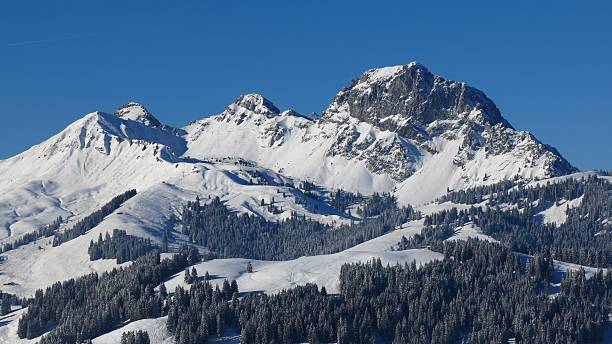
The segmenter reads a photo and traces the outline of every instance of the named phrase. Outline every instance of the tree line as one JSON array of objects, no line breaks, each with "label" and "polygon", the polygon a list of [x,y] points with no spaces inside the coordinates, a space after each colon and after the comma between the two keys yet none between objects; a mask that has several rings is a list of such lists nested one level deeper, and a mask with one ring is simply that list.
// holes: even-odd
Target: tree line
[{"label": "tree line", "polygon": [[612,301],[612,273],[602,271],[587,279],[584,270],[569,274],[563,281],[556,298],[550,298],[548,292],[552,271],[552,258],[538,255],[524,264],[508,247],[471,238],[467,241],[435,242],[431,248],[444,254],[444,259],[417,268],[416,263],[384,267],[378,259],[367,263],[345,264],[340,270],[340,295],[328,295],[325,289],[312,284],[297,287],[272,295],[252,294],[239,298],[226,280],[223,290],[211,286],[207,280],[194,282],[188,291],[178,288],[170,302],[168,326],[179,344],[206,343],[209,336],[222,336],[225,327],[232,327],[240,332],[240,343],[294,343],[299,342],[371,343],[381,338],[390,343],[500,343],[512,340],[529,343],[592,343],[601,339],[607,322],[608,306]]},{"label": "tree line", "polygon": [[74,343],[97,337],[114,329],[128,320],[133,321],[140,319],[161,317],[164,312],[164,297],[159,293],[155,292],[155,288],[172,275],[181,271],[187,266],[197,263],[201,259],[198,252],[195,248],[183,247],[180,252],[167,259],[161,260],[158,252],[152,252],[138,259],[128,267],[122,267],[100,274],[95,273],[51,285],[44,290],[37,290],[33,298],[29,302],[27,312],[19,319],[17,333],[19,337],[31,339],[41,335],[54,326],[53,330],[41,338],[39,344],[62,343]]},{"label": "tree line", "polygon": [[[612,183],[595,176],[581,179],[569,178],[558,183],[541,185],[536,187],[521,187],[507,189],[506,183],[502,183],[497,186],[482,187],[449,194],[448,199],[455,201],[484,194],[484,190],[490,190],[486,197],[489,202],[489,208],[472,207],[461,211],[454,208],[425,216],[423,232],[414,238],[402,240],[398,246],[402,248],[417,247],[433,239],[439,240],[452,234],[452,230],[471,221],[481,229],[483,233],[498,240],[517,252],[528,254],[549,254],[555,259],[567,262],[603,268],[612,267],[612,224],[609,220],[612,216]],[[539,213],[548,207],[559,204],[560,200],[570,200],[582,197],[580,204],[571,208],[566,206],[565,211],[566,221],[558,224],[543,222]]]},{"label": "tree line", "polygon": [[122,333],[121,340],[120,344],[150,344],[150,339],[148,333],[145,331],[139,330],[137,331],[130,331]]},{"label": "tree line", "polygon": [[594,175],[578,178],[568,178],[553,182],[549,181],[535,185],[531,185],[505,180],[494,184],[481,186],[460,190],[450,192],[438,199],[439,203],[449,201],[462,204],[476,204],[488,201],[490,205],[515,204],[521,208],[527,205],[531,206],[535,203],[536,206],[543,207],[562,199],[571,200],[583,195],[586,187],[591,184],[596,184],[604,188],[607,181]]},{"label": "tree line", "polygon": [[63,218],[60,216],[50,224],[44,226],[32,232],[24,234],[23,236],[12,242],[4,244],[0,249],[0,253],[3,253],[12,250],[30,243],[42,238],[46,238],[51,236],[55,234],[63,222]]},{"label": "tree line", "polygon": [[193,243],[203,246],[222,257],[243,257],[256,259],[275,260],[293,259],[301,256],[325,254],[338,252],[391,231],[397,226],[407,221],[419,218],[421,214],[409,207],[395,207],[385,208],[379,216],[359,222],[335,227],[317,222],[295,214],[288,219],[276,221],[268,221],[261,217],[250,214],[239,214],[232,211],[217,197],[202,205],[198,197],[195,202],[188,202],[183,210],[181,218],[182,231]]},{"label": "tree line", "polygon": [[107,231],[103,239],[101,232],[97,241],[91,240],[88,250],[90,260],[107,259],[116,259],[117,265],[129,261],[133,261],[151,251],[158,249],[149,239],[128,235],[124,230],[114,229],[111,237]]},{"label": "tree line", "polygon": [[115,197],[110,201],[104,205],[98,210],[87,216],[75,224],[75,225],[61,233],[56,233],[53,242],[53,247],[58,246],[65,242],[73,239],[84,234],[89,230],[101,223],[104,218],[109,215],[121,206],[126,201],[136,195],[136,189],[131,189]]},{"label": "tree line", "polygon": [[331,192],[329,196],[329,205],[340,212],[350,214],[349,207],[354,206],[356,207],[355,211],[356,215],[363,217],[370,217],[377,216],[389,209],[397,208],[397,200],[395,196],[389,193],[374,193],[369,196],[365,196],[359,193],[354,193],[340,189],[339,189],[334,192]]}]

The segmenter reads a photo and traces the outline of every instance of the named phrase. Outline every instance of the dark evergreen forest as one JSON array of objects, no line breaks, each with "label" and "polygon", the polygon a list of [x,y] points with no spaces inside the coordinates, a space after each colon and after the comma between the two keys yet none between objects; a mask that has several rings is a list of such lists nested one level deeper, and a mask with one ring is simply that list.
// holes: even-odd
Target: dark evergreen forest
[{"label": "dark evergreen forest", "polygon": [[138,259],[131,266],[118,268],[103,274],[94,273],[78,278],[56,283],[44,290],[38,290],[29,302],[27,311],[19,320],[17,333],[20,338],[35,338],[50,330],[39,342],[41,344],[58,343],[74,343],[93,338],[110,331],[126,321],[158,317],[164,314],[163,303],[164,297],[154,289],[175,273],[182,271],[186,266],[194,264],[201,260],[197,250],[185,247],[170,259],[160,260],[159,252],[152,252]]},{"label": "dark evergreen forest", "polygon": [[471,239],[446,243],[435,242],[431,248],[444,254],[444,260],[431,262],[419,268],[415,265],[384,266],[377,260],[364,264],[343,265],[340,277],[340,295],[331,295],[314,285],[301,286],[272,295],[248,295],[241,299],[227,281],[222,289],[212,287],[208,281],[195,281],[188,292],[178,287],[169,307],[168,329],[176,335],[176,342],[180,344],[206,342],[209,335],[220,336],[228,325],[241,331],[241,343],[289,343],[304,342],[371,343],[379,336],[393,343],[503,343],[513,338],[523,343],[588,343],[601,339],[607,320],[607,305],[612,302],[612,274],[600,272],[587,280],[584,270],[571,274],[564,280],[556,297],[549,299],[548,292],[552,271],[550,257],[537,256],[525,264],[509,249],[501,245]]},{"label": "dark evergreen forest", "polygon": [[222,257],[242,257],[266,260],[281,260],[292,259],[306,255],[314,255],[338,252],[391,231],[397,226],[407,221],[419,218],[420,214],[409,207],[398,208],[394,199],[389,196],[390,200],[383,202],[384,196],[378,196],[375,202],[364,207],[364,212],[378,214],[377,216],[349,225],[343,225],[335,228],[297,215],[285,220],[270,222],[258,216],[232,212],[218,197],[202,205],[199,199],[186,205],[182,215],[182,231],[190,238],[191,242],[205,247]]},{"label": "dark evergreen forest", "polygon": [[132,331],[124,332],[121,337],[121,344],[150,344],[150,339],[148,333],[145,331],[137,330],[139,331]]},{"label": "dark evergreen forest", "polygon": [[[535,187],[525,187],[520,185],[516,188],[508,188],[508,182],[451,193],[443,199],[460,203],[475,204],[486,200],[492,207],[484,210],[480,207],[474,207],[466,211],[449,210],[425,217],[425,224],[437,228],[425,228],[424,232],[434,233],[439,238],[443,238],[452,228],[472,221],[481,228],[484,233],[508,245],[512,250],[526,254],[549,253],[557,260],[597,267],[612,267],[612,195],[612,184],[594,175],[584,179],[569,178],[554,184],[546,184]],[[580,205],[572,208],[566,207],[567,222],[558,225],[551,223],[545,224],[537,213],[564,200],[572,200],[582,196]]]},{"label": "dark evergreen forest", "polygon": [[107,259],[116,259],[117,264],[135,260],[151,251],[158,249],[150,240],[135,236],[127,235],[126,232],[115,228],[111,237],[108,232],[106,234],[103,239],[101,232],[97,241],[91,241],[88,250],[90,260]]}]

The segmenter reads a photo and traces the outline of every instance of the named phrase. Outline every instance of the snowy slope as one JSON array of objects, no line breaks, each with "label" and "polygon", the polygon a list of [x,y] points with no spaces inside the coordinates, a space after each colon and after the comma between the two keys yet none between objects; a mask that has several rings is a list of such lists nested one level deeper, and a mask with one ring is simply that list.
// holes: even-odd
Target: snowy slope
[{"label": "snowy slope", "polygon": [[[146,111],[147,117],[124,118],[103,113],[92,113],[77,121],[55,136],[17,156],[0,162],[0,244],[13,241],[23,235],[50,223],[59,215],[68,220],[62,230],[97,209],[113,197],[129,189],[136,188],[139,193],[87,234],[57,247],[51,247],[49,239],[44,239],[1,254],[6,260],[0,266],[0,283],[4,284],[3,290],[22,296],[32,295],[35,290],[55,282],[97,271],[107,270],[116,265],[111,261],[89,261],[87,250],[90,240],[116,228],[124,229],[130,234],[149,238],[159,243],[165,230],[175,230],[176,221],[185,203],[196,198],[220,197],[229,206],[235,210],[257,214],[271,220],[290,216],[294,212],[322,222],[339,224],[348,221],[344,216],[320,201],[305,200],[299,191],[290,185],[297,185],[301,182],[239,159],[208,161],[183,158],[178,155],[186,149],[182,130],[156,124],[157,120]],[[269,202],[273,197],[283,213],[272,214],[259,204],[262,199]],[[142,112],[142,106],[129,105]]]},{"label": "snowy slope", "polygon": [[466,240],[470,238],[475,238],[486,241],[495,242],[499,243],[499,241],[483,233],[479,227],[470,222],[466,224],[455,229],[455,234],[449,238],[445,240]]},{"label": "snowy slope", "polygon": [[162,318],[150,319],[144,319],[132,322],[121,328],[98,337],[91,341],[95,344],[115,344],[121,342],[121,336],[123,332],[143,330],[147,332],[152,343],[157,344],[174,344],[174,337],[166,330],[166,317],[160,317]]},{"label": "snowy slope", "polygon": [[[115,266],[114,262],[107,260],[90,262],[87,250],[90,241],[97,239],[99,234],[104,234],[116,228],[126,230],[129,234],[149,238],[161,244],[161,239],[165,230],[174,229],[175,225],[172,218],[179,215],[185,203],[194,200],[197,195],[203,198],[219,196],[231,207],[259,214],[268,218],[290,216],[291,211],[307,215],[322,222],[341,223],[347,220],[328,209],[330,213],[324,214],[311,213],[302,205],[296,204],[291,197],[284,198],[276,191],[289,188],[269,185],[244,185],[235,177],[228,177],[228,173],[234,171],[235,165],[228,165],[226,169],[218,169],[217,165],[201,164],[199,169],[187,172],[179,177],[180,181],[171,178],[143,189],[114,213],[109,216],[99,225],[82,236],[69,241],[57,247],[52,247],[49,239],[42,239],[14,250],[2,254],[7,260],[0,265],[0,283],[9,285],[4,286],[3,290],[22,296],[32,295],[36,289],[44,287],[55,282],[86,274],[93,271],[104,271]],[[278,215],[273,215],[263,210],[259,203],[262,198],[268,200],[275,196],[277,206],[282,206],[285,212]],[[326,209],[321,203],[317,209]],[[178,231],[175,236],[180,238]]]},{"label": "snowy slope", "polygon": [[[253,210],[262,198],[270,199],[278,190],[289,191],[282,185],[291,182],[296,186],[299,182],[263,168],[241,165],[235,160],[209,162],[183,158],[178,155],[186,150],[185,141],[180,135],[183,131],[163,126],[150,126],[134,120],[121,118],[103,113],[92,113],[77,121],[57,135],[17,156],[0,162],[0,238],[21,235],[49,223],[58,216],[66,218],[83,216],[96,209],[116,195],[132,188],[144,193],[150,188],[160,189],[164,192],[173,193],[194,199],[196,195],[227,197],[231,205],[245,211]],[[287,210],[286,216],[293,210],[301,214],[309,211],[287,200],[283,205]],[[184,198],[178,197],[182,203]]]},{"label": "snowy slope", "polygon": [[[346,263],[367,262],[374,258],[380,258],[383,264],[401,264],[415,261],[420,265],[436,259],[442,259],[442,254],[425,249],[418,249],[399,251],[392,251],[391,247],[396,245],[400,240],[402,236],[410,237],[419,232],[423,225],[422,221],[413,221],[394,231],[341,252],[334,254],[301,257],[290,261],[262,261],[236,258],[230,259],[217,259],[195,265],[199,275],[203,276],[207,270],[211,276],[217,276],[212,282],[217,283],[222,283],[224,279],[236,279],[242,291],[249,292],[261,291],[268,293],[273,293],[299,285],[303,285],[307,283],[315,283],[320,286],[325,286],[330,293],[339,293],[339,276],[341,266]],[[182,272],[166,283],[167,289],[171,291],[178,285],[185,285]],[[247,273],[246,267],[249,260],[253,266],[253,273]]]},{"label": "snowy slope", "polygon": [[84,215],[109,200],[116,195],[130,188],[144,189],[162,179],[176,169],[171,162],[175,160],[174,152],[184,150],[178,137],[170,132],[102,113],[92,113],[77,121],[63,131],[44,142],[15,157],[0,162],[0,223],[5,228],[1,236],[18,235],[49,223],[51,219],[59,215],[66,217]]},{"label": "snowy slope", "polygon": [[551,223],[557,225],[561,225],[567,221],[567,209],[574,208],[580,206],[583,196],[577,198],[572,200],[562,200],[556,204],[551,205],[550,207],[542,211],[536,215],[540,217],[544,223]]}]

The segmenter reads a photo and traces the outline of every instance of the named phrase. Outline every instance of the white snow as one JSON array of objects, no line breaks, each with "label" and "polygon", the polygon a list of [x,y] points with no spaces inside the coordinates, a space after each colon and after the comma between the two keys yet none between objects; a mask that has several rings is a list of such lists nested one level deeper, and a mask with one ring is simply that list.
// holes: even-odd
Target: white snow
[{"label": "white snow", "polygon": [[551,205],[550,207],[542,211],[534,216],[541,216],[543,223],[547,224],[551,223],[557,226],[561,225],[567,221],[567,209],[578,207],[581,203],[583,196],[581,196],[575,199],[567,201],[568,200],[562,200],[556,204]]},{"label": "white snow", "polygon": [[140,104],[133,102],[129,102],[121,107],[116,113],[117,116],[123,119],[140,122],[148,126],[159,126],[161,123],[154,117],[150,114],[146,108]]},{"label": "white snow", "polygon": [[120,328],[98,337],[91,340],[95,344],[115,344],[120,343],[122,333],[129,331],[136,331],[141,330],[147,332],[152,344],[174,344],[174,337],[167,331],[166,324],[167,317],[161,317],[162,318],[136,320]]},{"label": "white snow", "polygon": [[398,65],[396,66],[390,66],[372,69],[366,71],[358,84],[354,86],[354,89],[359,89],[368,90],[371,84],[383,81],[389,81],[401,71],[405,67],[402,65]]},{"label": "white snow", "polygon": [[[318,125],[303,117],[278,115],[272,118],[250,112],[248,121],[237,123],[231,120],[227,121],[214,117],[197,122],[187,127],[187,141],[188,149],[185,155],[202,159],[219,158],[231,156],[251,160],[262,166],[292,177],[311,181],[333,189],[340,188],[369,194],[375,191],[391,191],[394,182],[387,176],[372,174],[366,167],[363,161],[346,159],[339,156],[329,156],[325,153],[334,142],[335,125]],[[282,143],[273,140],[277,131],[283,131]],[[356,128],[355,130],[368,130],[365,128]]]},{"label": "white snow", "polygon": [[[338,254],[302,257],[294,260],[286,261],[262,261],[239,258],[229,259],[218,259],[202,263],[195,266],[199,275],[203,276],[206,271],[215,278],[212,282],[221,284],[225,279],[236,280],[241,291],[248,292],[257,292],[274,293],[300,285],[308,283],[315,283],[321,287],[325,286],[329,293],[339,293],[339,275],[341,266],[346,263],[367,262],[374,258],[380,258],[383,264],[401,264],[416,261],[419,265],[441,257],[438,253],[423,249],[390,252],[346,251]],[[181,272],[165,284],[170,292],[178,285],[186,286]],[[254,273],[246,273],[247,262],[252,262]]]},{"label": "white snow", "polygon": [[464,225],[457,228],[455,234],[451,237],[445,240],[466,240],[470,238],[475,238],[486,241],[499,243],[499,241],[483,233],[482,232],[479,227],[472,223],[468,223]]}]

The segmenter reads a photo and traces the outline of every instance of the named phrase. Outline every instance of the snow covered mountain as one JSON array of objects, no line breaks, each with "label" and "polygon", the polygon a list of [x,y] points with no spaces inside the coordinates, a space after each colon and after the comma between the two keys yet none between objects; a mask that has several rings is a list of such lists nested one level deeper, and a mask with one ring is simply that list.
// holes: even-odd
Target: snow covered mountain
[{"label": "snow covered mountain", "polygon": [[[449,81],[434,75],[423,66],[415,62],[405,65],[368,70],[348,87],[340,91],[325,112],[317,118],[304,117],[292,110],[281,111],[262,95],[250,94],[240,96],[221,113],[192,123],[181,130],[164,125],[139,103],[128,103],[120,107],[114,115],[98,112],[88,114],[46,141],[12,158],[0,162],[0,226],[4,228],[3,238],[23,234],[50,222],[53,217],[87,213],[122,191],[133,187],[143,191],[163,183],[192,191],[202,189],[217,190],[219,195],[234,199],[237,184],[247,190],[256,190],[248,185],[252,177],[236,178],[236,173],[217,161],[243,159],[253,165],[251,173],[267,175],[277,179],[308,180],[329,189],[339,188],[367,194],[374,192],[394,192],[401,203],[417,205],[426,203],[450,190],[497,182],[506,179],[538,179],[568,174],[577,170],[554,149],[540,142],[529,133],[516,131],[501,115],[495,104],[480,91],[459,82]],[[195,172],[205,176],[194,185],[185,177]],[[253,211],[243,200],[234,205],[243,211]],[[261,198],[257,189],[250,198],[255,205]]]},{"label": "snow covered mountain", "polygon": [[[47,237],[2,254],[0,280],[3,290],[19,296],[32,296],[37,288],[95,271],[106,271],[117,265],[111,260],[90,261],[87,249],[91,240],[119,228],[134,236],[149,238],[159,245],[165,232],[172,231],[175,246],[189,240],[180,230],[177,219],[187,201],[217,197],[234,210],[275,220],[288,218],[295,214],[331,224],[348,223],[360,219],[332,208],[325,199],[337,188],[360,193],[392,192],[402,204],[412,204],[426,215],[450,208],[469,209],[473,205],[431,202],[450,191],[514,180],[524,185],[578,171],[553,148],[538,141],[531,133],[516,131],[484,93],[463,83],[443,79],[416,62],[407,65],[370,69],[338,93],[327,109],[319,117],[303,116],[291,109],[283,111],[258,93],[241,95],[221,113],[191,123],[182,129],[163,124],[141,104],[129,102],[112,113],[96,112],[88,114],[47,140],[14,157],[0,161],[0,245],[12,242],[50,223],[60,215],[67,220],[59,230],[67,228],[117,195],[129,189],[137,189],[139,193],[86,233],[55,247]],[[423,219],[408,222],[381,236],[334,254],[301,257],[286,261],[253,261],[256,273],[246,273],[246,258],[219,259],[197,265],[198,270],[238,279],[243,290],[272,292],[315,281],[334,292],[338,289],[338,275],[342,264],[380,258],[385,264],[417,262],[423,263],[442,258],[441,254],[423,248],[397,251],[392,249],[404,236],[410,237],[420,232],[424,225]],[[567,217],[563,209],[580,204],[581,197],[543,209],[540,214],[544,222],[562,223]],[[471,223],[457,229],[454,239],[478,237],[494,241]],[[15,341],[18,312],[9,316],[9,325],[0,331],[0,340]],[[301,185],[306,181],[311,182],[320,198],[307,198]],[[279,211],[268,211],[262,204],[272,199]],[[182,283],[180,274],[167,283],[171,288]],[[579,173],[562,178],[580,178],[588,175]],[[117,334],[110,332],[108,341],[113,342]],[[577,269],[563,266],[560,271]],[[170,337],[163,331],[158,336]]]},{"label": "snow covered mountain", "polygon": [[394,192],[403,203],[419,204],[429,201],[451,189],[463,188],[512,178],[533,179],[562,175],[577,171],[555,149],[540,142],[529,133],[516,131],[501,115],[495,104],[480,91],[459,82],[449,81],[434,75],[417,62],[405,65],[368,70],[348,87],[339,92],[332,103],[317,120],[304,117],[291,110],[281,112],[261,95],[252,94],[240,97],[221,114],[192,123],[186,129],[187,155],[202,158],[208,157],[238,156],[255,161],[262,166],[333,188],[340,188],[368,193],[375,191]]},{"label": "snow covered mountain", "polygon": [[[126,103],[113,114],[97,112],[86,115],[46,141],[12,158],[0,162],[0,224],[5,238],[19,236],[49,223],[56,217],[83,216],[116,195],[130,188],[142,191],[171,185],[192,197],[204,190],[232,201],[234,207],[242,211],[257,212],[255,205],[270,192],[269,197],[289,180],[307,180],[330,190],[339,188],[367,194],[374,192],[394,192],[402,204],[424,204],[453,189],[493,183],[505,179],[538,179],[567,174],[576,170],[554,149],[537,141],[530,133],[515,131],[501,115],[495,104],[480,91],[459,82],[449,81],[434,75],[417,62],[405,65],[368,70],[348,87],[340,91],[325,112],[317,118],[304,117],[292,110],[281,111],[263,96],[255,94],[242,95],[219,114],[193,122],[183,129],[173,128],[163,124],[139,103]],[[318,215],[300,205],[288,202],[285,210]],[[270,190],[262,194],[262,185],[252,185],[254,176],[264,176]],[[329,211],[336,221],[341,218]]]}]

